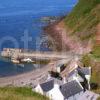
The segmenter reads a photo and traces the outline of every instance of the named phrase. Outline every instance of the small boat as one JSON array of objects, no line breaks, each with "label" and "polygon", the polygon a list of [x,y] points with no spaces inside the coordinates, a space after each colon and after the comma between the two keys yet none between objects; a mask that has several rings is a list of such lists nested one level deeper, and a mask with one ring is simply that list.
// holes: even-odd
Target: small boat
[{"label": "small boat", "polygon": [[25,58],[20,61],[22,62],[29,63],[33,63],[35,61],[31,61],[33,60],[29,58]]},{"label": "small boat", "polygon": [[20,61],[15,59],[11,59],[11,61],[15,64],[19,64],[20,62]]}]

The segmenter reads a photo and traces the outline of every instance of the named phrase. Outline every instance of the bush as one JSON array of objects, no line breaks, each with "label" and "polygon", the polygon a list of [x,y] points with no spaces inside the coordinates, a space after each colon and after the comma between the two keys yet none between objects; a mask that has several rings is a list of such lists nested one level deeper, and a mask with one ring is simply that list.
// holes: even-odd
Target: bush
[{"label": "bush", "polygon": [[84,67],[88,67],[92,65],[90,64],[91,62],[91,60],[89,56],[87,55],[83,55],[81,62],[84,64]]},{"label": "bush", "polygon": [[93,48],[92,55],[96,58],[100,58],[100,45],[95,45]]},{"label": "bush", "polygon": [[100,96],[99,98],[96,100],[100,100]]},{"label": "bush", "polygon": [[92,90],[94,90],[98,89],[98,84],[96,83],[91,83],[90,85]]}]

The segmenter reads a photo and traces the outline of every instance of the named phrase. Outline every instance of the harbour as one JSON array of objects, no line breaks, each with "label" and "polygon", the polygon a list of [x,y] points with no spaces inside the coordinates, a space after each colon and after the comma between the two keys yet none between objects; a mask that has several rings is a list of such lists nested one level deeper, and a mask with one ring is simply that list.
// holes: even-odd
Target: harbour
[{"label": "harbour", "polygon": [[70,58],[70,55],[74,57],[76,55],[74,53],[70,52],[64,52],[66,53],[62,52],[64,53],[59,52],[55,52],[51,51],[53,52],[46,51],[48,52],[44,51],[46,52],[36,51],[28,50],[20,49],[6,48],[5,47],[1,53],[1,56],[6,58],[10,58],[13,63],[19,63],[23,62],[34,63],[35,60],[54,60],[67,59],[69,56]]},{"label": "harbour", "polygon": [[[49,24],[49,22],[55,22],[59,17],[64,16],[64,15],[69,13],[73,7],[74,6],[69,6],[70,4],[74,4],[77,2],[69,2],[67,6],[66,4],[66,0],[60,1],[57,0],[57,2],[53,0],[51,1],[49,1],[43,0],[45,4],[41,5],[43,3],[42,1],[40,2],[36,1],[36,0],[28,2],[25,0],[24,0],[25,2],[18,0],[20,1],[15,1],[15,2],[12,0],[8,2],[10,3],[3,1],[1,2],[0,7],[2,6],[2,7],[0,11],[0,43],[4,40],[5,40],[1,45],[0,50],[3,50],[3,48],[14,48],[14,46],[13,42],[7,39],[8,37],[12,38],[17,41],[18,47],[19,48],[24,48],[23,41],[21,41],[21,37],[23,37],[23,35],[27,30],[28,35],[32,38],[32,41],[29,41],[28,48],[29,49],[33,51],[37,51],[37,48],[39,45],[41,40],[45,37],[47,37],[47,35],[44,35],[43,27]],[[10,58],[6,60],[5,58],[1,57],[0,62],[0,77],[3,77],[12,76],[29,72],[34,70],[35,72],[35,69],[39,68],[41,68],[37,66],[44,66],[45,62],[43,60],[42,63],[40,61],[36,61],[39,63],[35,64],[34,63],[34,62],[31,63],[19,64],[19,61],[17,61],[14,59],[11,60]],[[52,51],[46,45],[46,47],[42,45],[38,50],[38,51],[42,52],[47,51]],[[25,58],[24,60],[30,60]],[[37,59],[32,59],[33,61]],[[36,4],[36,5],[33,4],[37,3]],[[15,4],[17,5],[12,5]],[[13,61],[14,63],[11,62]],[[25,49],[27,49],[26,47]],[[28,56],[27,58],[29,58]],[[37,41],[38,40],[40,41]],[[22,67],[23,66],[25,67]]]}]

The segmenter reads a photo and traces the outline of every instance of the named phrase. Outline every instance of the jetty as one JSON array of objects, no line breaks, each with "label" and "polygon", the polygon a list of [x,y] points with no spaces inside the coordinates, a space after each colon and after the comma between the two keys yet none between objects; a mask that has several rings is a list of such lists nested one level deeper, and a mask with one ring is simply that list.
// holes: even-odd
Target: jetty
[{"label": "jetty", "polygon": [[71,52],[64,53],[63,51],[63,53],[57,52],[52,52],[54,51],[48,52],[50,51],[45,52],[39,51],[41,52],[37,51],[30,50],[20,49],[8,48],[4,48],[1,52],[1,56],[7,58],[9,58],[13,61],[11,62],[19,63],[20,60],[27,61],[27,60],[31,62],[33,62],[35,58],[36,59],[40,60],[38,59],[43,60],[55,60],[53,59],[57,60],[62,59],[68,59],[71,55],[71,57],[76,55]]}]

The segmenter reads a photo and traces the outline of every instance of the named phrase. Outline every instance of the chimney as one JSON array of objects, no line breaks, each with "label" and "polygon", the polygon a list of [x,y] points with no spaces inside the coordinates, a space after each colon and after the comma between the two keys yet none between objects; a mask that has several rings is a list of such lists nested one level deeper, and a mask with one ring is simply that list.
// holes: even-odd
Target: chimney
[{"label": "chimney", "polygon": [[66,79],[66,75],[63,79],[63,82],[64,84],[67,83]]}]

